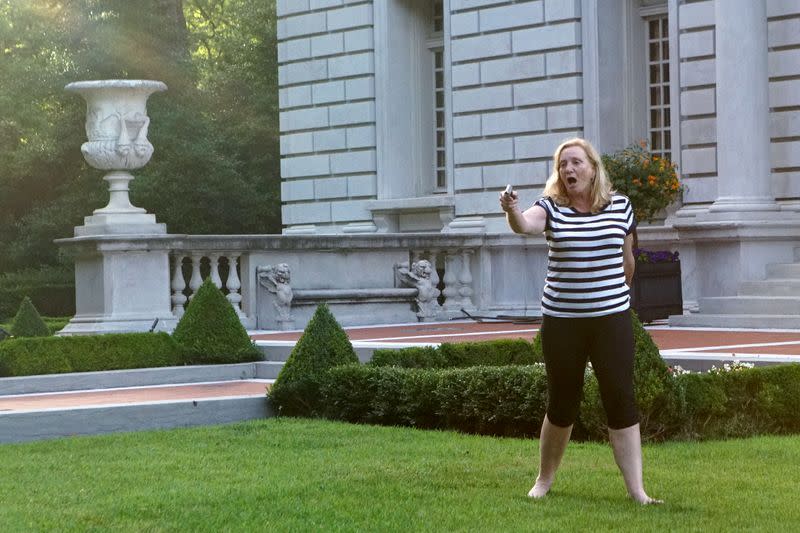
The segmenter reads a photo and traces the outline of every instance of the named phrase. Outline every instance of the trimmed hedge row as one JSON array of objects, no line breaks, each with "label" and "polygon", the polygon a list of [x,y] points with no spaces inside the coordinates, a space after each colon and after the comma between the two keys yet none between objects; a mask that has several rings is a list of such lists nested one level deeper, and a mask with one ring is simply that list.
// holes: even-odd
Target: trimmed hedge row
[{"label": "trimmed hedge row", "polygon": [[[320,377],[320,403],[325,406],[323,417],[351,422],[407,426],[430,429],[450,429],[472,433],[508,436],[529,436],[537,434],[545,412],[547,397],[546,376],[542,365],[440,369],[427,369],[361,365],[346,365],[332,368]],[[652,403],[640,404],[642,432],[644,441],[694,440],[747,437],[762,434],[788,434],[800,432],[800,364],[788,364],[717,373],[670,375],[668,385],[656,396],[648,396],[654,388],[637,386],[637,398],[651,398]],[[587,370],[587,381],[580,415],[573,432],[574,438],[603,441],[608,437],[596,382]]]},{"label": "trimmed hedge row", "polygon": [[44,285],[23,285],[15,287],[0,287],[0,320],[7,320],[14,316],[24,298],[29,297],[39,312],[47,316],[71,316],[75,314],[75,285],[61,284],[46,284]]},{"label": "trimmed hedge row", "polygon": [[37,269],[30,269],[14,272],[8,272],[0,275],[0,321],[9,319],[14,316],[24,298],[28,296],[39,312],[46,316],[72,316],[75,312],[75,301],[74,272],[72,267],[56,266],[44,266]]},{"label": "trimmed hedge row", "polygon": [[188,363],[183,350],[168,334],[163,333],[145,333],[111,334],[92,336],[22,338],[8,339],[0,344],[0,377],[33,375],[171,366],[176,366]]},{"label": "trimmed hedge row", "polygon": [[544,416],[547,383],[543,365],[521,366],[478,366],[450,369],[417,369],[392,366],[355,365],[335,366],[321,377],[320,388],[324,414],[328,418],[352,422],[448,429],[474,433],[510,436],[530,435],[537,431]]},{"label": "trimmed hedge row", "polygon": [[[538,432],[547,404],[547,382],[543,364],[519,365],[513,361],[542,361],[541,340],[538,334],[533,343],[522,341],[493,341],[444,345],[439,348],[422,348],[377,351],[370,365],[333,365],[325,372],[317,374],[318,391],[313,403],[324,407],[317,415],[344,421],[458,430],[473,433],[509,436],[530,436]],[[636,354],[634,372],[636,398],[640,410],[642,436],[645,441],[724,438],[800,432],[800,364],[694,374],[677,374],[664,363],[657,347],[636,316],[632,314]],[[572,435],[580,439],[607,440],[607,426],[597,381],[591,369],[587,368],[580,414]]]},{"label": "trimmed hedge row", "polygon": [[438,368],[484,366],[526,365],[544,362],[540,349],[538,354],[533,344],[523,339],[499,339],[490,341],[453,343],[444,343],[437,347],[413,347],[396,350],[388,349],[380,349],[375,351],[369,364],[373,366],[397,366],[407,368]]},{"label": "trimmed hedge row", "polygon": [[687,438],[725,438],[744,437],[762,434],[785,434],[800,433],[800,363],[734,370],[729,372],[713,372],[701,374],[685,374],[676,377],[686,401],[685,417],[681,429],[681,436]]}]

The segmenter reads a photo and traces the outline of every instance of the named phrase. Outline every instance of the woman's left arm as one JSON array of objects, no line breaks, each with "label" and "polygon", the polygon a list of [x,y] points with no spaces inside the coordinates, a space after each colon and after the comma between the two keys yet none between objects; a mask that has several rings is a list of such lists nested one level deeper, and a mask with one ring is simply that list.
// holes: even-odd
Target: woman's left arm
[{"label": "woman's left arm", "polygon": [[630,288],[635,269],[635,259],[633,255],[633,235],[631,233],[625,237],[623,247],[623,265],[626,282]]}]

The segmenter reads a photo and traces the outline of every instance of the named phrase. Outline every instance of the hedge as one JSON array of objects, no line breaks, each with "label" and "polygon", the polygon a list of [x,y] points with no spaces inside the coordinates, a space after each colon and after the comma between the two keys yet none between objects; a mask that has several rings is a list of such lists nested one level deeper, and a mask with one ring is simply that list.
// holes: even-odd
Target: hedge
[{"label": "hedge", "polygon": [[45,337],[51,334],[49,328],[40,315],[30,299],[26,296],[21,303],[10,328],[10,334],[16,337]]},{"label": "hedge", "polygon": [[249,362],[263,359],[261,352],[251,340],[232,305],[208,277],[195,294],[186,311],[178,323],[173,333],[173,337],[185,350],[187,362],[191,364],[211,364]]},{"label": "hedge", "polygon": [[685,419],[678,436],[687,439],[711,439],[747,437],[762,434],[800,434],[800,364],[790,364],[712,372],[700,374],[686,374],[677,376],[676,380],[684,392],[686,400]]},{"label": "hedge", "polygon": [[547,383],[543,365],[517,366],[477,366],[466,368],[436,369],[420,369],[391,366],[374,366],[354,364],[334,367],[320,377],[320,403],[324,405],[323,415],[328,418],[352,422],[448,429],[473,433],[508,436],[531,436],[538,430],[544,416]]},{"label": "hedge", "polygon": [[358,363],[358,358],[347,335],[325,303],[319,305],[280,372],[277,379],[268,392],[269,397],[278,415],[299,416],[318,416],[323,409],[324,403],[320,397],[320,379],[329,368],[352,363]]},{"label": "hedge", "polygon": [[374,351],[370,364],[374,366],[396,366],[408,368],[436,368],[486,366],[527,365],[544,362],[540,350],[537,354],[533,343],[522,339],[500,339],[488,341],[455,343],[444,343],[437,347],[413,347],[401,349],[380,349]]},{"label": "hedge", "polygon": [[[543,365],[425,369],[390,366],[347,365],[333,368],[321,376],[319,402],[326,407],[321,416],[350,422],[408,426],[431,429],[449,429],[481,434],[512,436],[537,435],[546,408],[547,386]],[[666,389],[678,396],[660,408],[657,419],[670,421],[658,430],[643,416],[643,441],[716,439],[748,437],[761,434],[800,434],[800,363],[773,366],[714,373],[668,374],[672,385]],[[589,418],[583,410],[572,434],[577,440],[607,440],[607,429],[597,425],[596,413]],[[599,393],[596,387],[586,386],[583,406],[600,404]]]},{"label": "hedge", "polygon": [[31,269],[7,273],[0,275],[0,320],[7,320],[14,316],[24,297],[28,296],[40,313],[46,316],[72,316],[75,312],[75,299],[74,276],[72,267],[44,267],[35,270]]},{"label": "hedge", "polygon": [[166,333],[137,333],[63,337],[15,338],[0,343],[0,377],[128,369],[182,365],[185,361],[183,349]]}]

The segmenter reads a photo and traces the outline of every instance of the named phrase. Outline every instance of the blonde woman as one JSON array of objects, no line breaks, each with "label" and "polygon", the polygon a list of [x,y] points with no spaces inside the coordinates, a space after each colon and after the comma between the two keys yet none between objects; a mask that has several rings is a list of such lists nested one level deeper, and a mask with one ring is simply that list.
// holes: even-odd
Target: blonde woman
[{"label": "blonde woman", "polygon": [[513,192],[500,194],[500,203],[511,229],[520,234],[546,234],[549,248],[548,270],[541,303],[543,318],[541,332],[548,382],[548,404],[540,435],[540,468],[535,484],[528,494],[530,498],[543,498],[550,490],[577,417],[587,360],[591,362],[599,383],[602,402],[608,418],[610,441],[630,498],[641,504],[662,503],[646,494],[643,484],[641,442],[638,410],[635,403],[633,384],[634,344],[630,315],[629,289],[635,266],[632,250],[632,233],[636,223],[629,198],[613,191],[597,150],[588,142],[578,137],[563,142],[554,153],[554,169],[546,184],[542,197],[524,212],[519,209],[517,195]]}]

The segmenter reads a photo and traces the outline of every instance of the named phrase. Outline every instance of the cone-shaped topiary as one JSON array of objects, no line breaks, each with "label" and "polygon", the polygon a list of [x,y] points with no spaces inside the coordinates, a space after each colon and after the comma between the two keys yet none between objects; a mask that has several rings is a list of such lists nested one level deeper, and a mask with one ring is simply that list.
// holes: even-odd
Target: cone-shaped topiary
[{"label": "cone-shaped topiary", "polygon": [[352,363],[358,363],[358,359],[346,334],[330,311],[326,304],[320,304],[291,353],[269,393],[273,406],[280,415],[295,416],[316,416],[321,414],[319,376],[332,367]]},{"label": "cone-shaped topiary", "polygon": [[11,336],[19,337],[41,337],[50,335],[50,331],[27,295],[22,301],[10,329]]},{"label": "cone-shaped topiary", "polygon": [[209,364],[247,362],[261,359],[260,351],[250,339],[231,304],[209,278],[202,285],[195,294],[173,333],[173,337],[186,351],[185,362],[189,364]]}]

